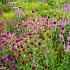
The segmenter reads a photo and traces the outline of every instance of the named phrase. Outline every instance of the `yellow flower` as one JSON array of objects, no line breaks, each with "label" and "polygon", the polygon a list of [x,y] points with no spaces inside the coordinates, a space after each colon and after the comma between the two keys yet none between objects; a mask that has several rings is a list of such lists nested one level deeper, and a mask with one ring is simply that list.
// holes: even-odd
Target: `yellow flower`
[{"label": "yellow flower", "polygon": [[48,6],[48,3],[45,3],[46,6]]}]

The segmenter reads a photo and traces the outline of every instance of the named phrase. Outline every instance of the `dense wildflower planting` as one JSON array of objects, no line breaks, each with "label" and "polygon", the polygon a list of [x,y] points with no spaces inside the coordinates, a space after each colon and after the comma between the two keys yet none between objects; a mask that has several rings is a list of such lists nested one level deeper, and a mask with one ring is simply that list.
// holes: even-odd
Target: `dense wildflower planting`
[{"label": "dense wildflower planting", "polygon": [[[33,5],[31,6],[33,3],[29,3],[30,9],[31,7],[30,11],[29,11],[28,3],[29,2],[25,3],[27,6],[24,5],[24,6],[26,10],[23,10],[23,5],[22,6],[18,6],[19,4],[19,2],[13,2],[7,3],[11,9],[11,12],[9,16],[8,14],[9,12],[7,13],[0,10],[0,69],[3,70],[70,70],[70,20],[66,14],[66,13],[70,11],[70,5],[65,3],[62,8],[63,8],[63,12],[59,13],[59,15],[57,15],[58,13],[54,11],[54,18],[51,14],[52,8],[56,6],[53,4],[57,2],[55,1],[54,3],[54,0],[52,1],[47,0],[48,3],[44,3],[46,2],[45,0],[41,0],[41,2],[40,2],[44,9],[40,8],[44,11],[42,15],[42,11],[37,8],[36,10],[35,6],[33,9]],[[47,7],[48,12],[47,10],[46,14],[47,12],[47,17],[44,12],[46,11],[46,6],[45,8],[43,4],[48,5],[47,6],[51,9],[50,11]],[[39,15],[39,11],[41,11],[40,14],[41,12],[40,16],[38,16],[36,15]],[[60,4],[58,3],[57,7],[59,7]],[[18,8],[18,10],[13,10],[16,8]],[[34,15],[36,16],[35,18],[33,17]],[[27,10],[26,14],[24,11],[26,11]],[[5,11],[7,10],[5,9],[4,9]],[[28,12],[29,12],[31,13],[29,14]],[[42,5],[42,1],[43,2],[43,3]],[[15,6],[17,5],[18,7]],[[41,16],[44,15],[46,16]],[[13,17],[8,17],[11,16]],[[23,4],[23,2],[21,3]],[[62,11],[61,9],[60,11]],[[56,10],[57,12],[57,9]],[[13,13],[15,14],[12,14]],[[6,14],[8,15],[5,15]],[[30,16],[31,14],[31,17]]]},{"label": "dense wildflower planting", "polygon": [[[46,68],[48,68],[48,64],[45,63],[39,60],[41,60],[41,59],[45,61],[47,60],[48,55],[52,52],[51,48],[55,47],[55,49],[55,50],[59,52],[61,50],[65,50],[66,52],[64,45],[65,47],[67,43],[67,48],[68,50],[69,48],[69,39],[68,37],[68,41],[66,42],[64,38],[64,34],[66,31],[65,29],[66,25],[69,25],[69,22],[66,18],[65,20],[63,19],[59,21],[55,21],[55,19],[41,18],[35,18],[37,19],[33,19],[27,20],[21,24],[21,23],[17,25],[16,26],[16,31],[15,30],[14,33],[13,33],[9,32],[4,33],[0,35],[0,64],[4,64],[6,68],[9,68],[11,70],[14,68],[16,70],[18,70],[15,68],[19,68],[14,65],[17,64],[15,65],[19,65],[23,66],[19,69],[23,69],[27,66],[26,65],[30,66],[29,65],[33,67],[30,69],[38,68],[39,64],[43,64],[44,63],[43,68],[45,68],[46,65]],[[59,46],[64,46],[62,47],[56,47],[54,46],[59,45],[59,42],[61,45]],[[60,60],[63,61],[63,57],[64,56],[60,57]],[[54,30],[58,30],[58,34],[59,33],[61,34],[59,35],[60,34],[56,35],[57,31]],[[17,32],[18,30],[18,34],[14,34]],[[58,41],[57,43],[54,42]],[[56,38],[56,39],[54,38],[55,36]],[[59,41],[58,40],[59,37]],[[51,44],[50,42],[51,40]],[[1,23],[2,25],[2,22]],[[68,36],[69,37],[69,34]],[[66,43],[63,43],[64,42]],[[42,63],[39,63],[40,62]]]}]

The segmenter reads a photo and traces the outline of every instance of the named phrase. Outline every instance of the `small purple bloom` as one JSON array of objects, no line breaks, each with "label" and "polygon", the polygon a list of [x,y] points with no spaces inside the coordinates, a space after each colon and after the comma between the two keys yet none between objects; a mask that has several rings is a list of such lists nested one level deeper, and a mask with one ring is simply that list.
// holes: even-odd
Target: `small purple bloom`
[{"label": "small purple bloom", "polygon": [[0,23],[0,27],[3,26],[3,22],[1,20]]},{"label": "small purple bloom", "polygon": [[9,56],[9,54],[6,54],[6,58],[10,57]]}]

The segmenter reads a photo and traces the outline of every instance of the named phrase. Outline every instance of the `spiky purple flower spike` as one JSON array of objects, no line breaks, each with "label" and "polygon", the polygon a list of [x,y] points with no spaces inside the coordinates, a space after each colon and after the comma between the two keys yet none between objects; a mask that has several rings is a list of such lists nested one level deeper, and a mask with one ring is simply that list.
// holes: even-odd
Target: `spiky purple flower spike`
[{"label": "spiky purple flower spike", "polygon": [[69,32],[67,40],[68,40],[67,44],[67,48],[70,49],[70,32]]},{"label": "spiky purple flower spike", "polygon": [[68,12],[70,12],[70,3],[67,3],[63,5],[63,11]]},{"label": "spiky purple flower spike", "polygon": [[65,49],[65,52],[70,52],[70,31],[67,38],[67,45]]}]

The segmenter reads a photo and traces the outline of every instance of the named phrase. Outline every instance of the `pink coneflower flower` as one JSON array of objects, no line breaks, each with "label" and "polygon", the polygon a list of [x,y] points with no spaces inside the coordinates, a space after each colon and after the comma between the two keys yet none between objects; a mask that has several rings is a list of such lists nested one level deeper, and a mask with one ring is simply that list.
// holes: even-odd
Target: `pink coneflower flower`
[{"label": "pink coneflower flower", "polygon": [[12,51],[14,52],[18,51],[14,48],[12,48]]},{"label": "pink coneflower flower", "polygon": [[0,26],[3,26],[3,22],[1,20],[0,22]]},{"label": "pink coneflower flower", "polygon": [[70,37],[68,37],[68,41],[70,41]]},{"label": "pink coneflower flower", "polygon": [[27,27],[27,25],[24,25],[24,27]]},{"label": "pink coneflower flower", "polygon": [[19,38],[15,38],[16,43],[17,43],[21,40]]},{"label": "pink coneflower flower", "polygon": [[29,51],[28,54],[33,54],[33,52],[31,51]]},{"label": "pink coneflower flower", "polygon": [[68,42],[67,47],[69,50],[70,48],[70,42]]},{"label": "pink coneflower flower", "polygon": [[22,65],[23,63],[24,65],[28,63],[26,61],[22,61]]},{"label": "pink coneflower flower", "polygon": [[34,45],[34,42],[31,42],[31,45]]},{"label": "pink coneflower flower", "polygon": [[61,33],[64,33],[66,31],[64,30],[60,30]]},{"label": "pink coneflower flower", "polygon": [[64,27],[61,27],[63,28],[59,31],[62,33],[66,32],[65,31]]},{"label": "pink coneflower flower", "polygon": [[9,56],[8,52],[6,55],[6,58],[10,57]]},{"label": "pink coneflower flower", "polygon": [[41,46],[43,44],[40,42],[38,42],[38,45]]}]

